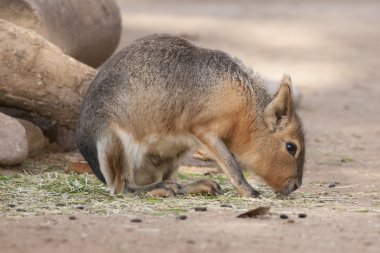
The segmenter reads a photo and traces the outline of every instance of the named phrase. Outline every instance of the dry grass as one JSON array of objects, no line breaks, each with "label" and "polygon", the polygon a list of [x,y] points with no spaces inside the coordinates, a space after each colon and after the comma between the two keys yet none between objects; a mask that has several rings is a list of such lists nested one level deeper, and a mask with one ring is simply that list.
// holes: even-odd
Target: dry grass
[{"label": "dry grass", "polygon": [[[224,194],[217,196],[180,196],[173,198],[154,198],[148,195],[140,196],[131,194],[110,196],[105,187],[95,176],[86,174],[79,175],[75,173],[65,173],[58,167],[50,168],[46,171],[34,175],[30,173],[24,173],[13,175],[6,175],[0,176],[0,211],[3,216],[29,216],[47,214],[72,214],[78,212],[85,213],[110,214],[121,213],[129,215],[143,214],[160,215],[176,215],[188,212],[198,206],[206,206],[210,209],[224,209],[226,205],[235,210],[245,210],[260,206],[306,209],[318,206],[327,206],[335,208],[344,208],[345,204],[352,206],[359,204],[360,195],[349,195],[337,192],[327,195],[322,192],[305,193],[297,191],[288,197],[276,196],[270,188],[260,185],[261,199],[243,199],[238,197],[223,175],[208,176],[219,183],[224,190]],[[187,182],[206,177],[200,174],[180,173],[180,182]],[[361,212],[372,211],[367,207],[363,208],[359,205],[356,211]],[[371,207],[375,207],[380,203],[376,203]]]},{"label": "dry grass", "polygon": [[[148,196],[124,195],[110,196],[107,191],[104,185],[92,175],[85,174],[81,175],[73,173],[66,174],[61,172],[47,172],[36,175],[27,174],[4,176],[0,176],[0,198],[2,199],[0,209],[3,214],[10,215],[37,215],[47,213],[71,213],[75,210],[80,210],[89,213],[101,213],[105,214],[116,213],[178,214],[187,212],[197,206],[206,206],[210,208],[219,208],[223,204],[230,204],[233,208],[244,209],[263,204],[270,205],[289,205],[300,204],[300,198],[281,199],[276,197],[269,190],[264,192],[264,198],[256,200],[252,199],[242,199],[237,197],[235,193],[228,185],[223,176],[213,176],[212,178],[221,184],[225,191],[223,195],[217,196],[181,196],[174,198],[155,198]],[[192,174],[181,174],[180,178],[182,182],[186,182],[200,178],[200,175]]]}]

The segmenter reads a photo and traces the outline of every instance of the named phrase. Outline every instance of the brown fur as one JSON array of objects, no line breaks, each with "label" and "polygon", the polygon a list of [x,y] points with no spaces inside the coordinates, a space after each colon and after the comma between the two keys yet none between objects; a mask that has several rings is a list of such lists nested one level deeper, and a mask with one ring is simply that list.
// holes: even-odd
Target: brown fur
[{"label": "brown fur", "polygon": [[[78,124],[78,146],[99,178],[105,181],[115,193],[123,191],[130,192],[149,192],[166,195],[168,191],[181,192],[181,186],[176,184],[178,167],[177,162],[181,155],[189,149],[202,148],[218,163],[240,195],[246,197],[260,195],[244,178],[241,168],[249,168],[264,179],[277,192],[288,194],[301,185],[305,149],[302,128],[293,104],[290,77],[284,76],[277,94],[272,98],[264,87],[260,78],[246,69],[240,62],[221,52],[199,48],[180,38],[166,35],[153,35],[139,40],[113,57],[101,70],[88,91]],[[188,192],[207,193],[215,193],[217,188],[213,183],[203,181],[183,187]],[[289,151],[289,144],[298,150]],[[107,159],[102,159],[105,152]]]},{"label": "brown fur", "polygon": [[[112,145],[109,145],[110,149],[106,150],[107,161],[109,165],[110,171],[111,169],[110,174],[113,175],[113,182],[115,194],[123,191],[124,189],[125,182],[123,174],[123,158],[122,154],[123,150],[121,142],[117,139],[115,139]],[[112,175],[111,178],[112,180]]]}]

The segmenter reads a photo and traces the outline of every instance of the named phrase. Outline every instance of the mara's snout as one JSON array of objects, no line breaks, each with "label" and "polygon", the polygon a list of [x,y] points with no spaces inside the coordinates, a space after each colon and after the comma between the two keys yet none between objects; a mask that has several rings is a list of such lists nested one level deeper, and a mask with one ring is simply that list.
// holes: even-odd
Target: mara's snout
[{"label": "mara's snout", "polygon": [[291,193],[296,190],[300,187],[302,183],[301,180],[295,179],[293,178],[289,180],[288,181],[283,188],[279,190],[278,193],[282,195],[287,196]]}]

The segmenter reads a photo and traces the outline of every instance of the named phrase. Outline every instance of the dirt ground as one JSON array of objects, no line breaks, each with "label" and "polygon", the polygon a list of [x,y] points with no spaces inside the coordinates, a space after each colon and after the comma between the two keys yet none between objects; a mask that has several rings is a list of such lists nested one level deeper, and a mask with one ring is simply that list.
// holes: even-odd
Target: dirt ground
[{"label": "dirt ground", "polygon": [[[225,51],[237,57],[267,78],[279,80],[283,73],[289,73],[302,96],[298,112],[303,120],[307,141],[307,154],[303,186],[297,192],[301,194],[314,194],[314,205],[274,206],[271,212],[288,214],[289,219],[280,219],[277,214],[258,219],[236,219],[237,214],[244,210],[238,208],[210,208],[205,212],[188,211],[186,220],[180,220],[174,215],[152,215],[126,211],[122,213],[105,215],[83,213],[77,210],[64,214],[49,214],[25,217],[9,215],[5,212],[0,215],[0,252],[110,252],[322,252],[380,252],[380,98],[380,1],[349,1],[338,0],[314,1],[289,0],[281,1],[202,1],[198,0],[180,1],[134,1],[118,0],[123,16],[123,32],[120,48],[143,35],[164,32],[186,36],[196,44]],[[129,220],[137,217],[143,220],[139,223],[134,223]],[[307,218],[298,218],[298,213],[307,213]],[[331,189],[327,186],[333,182],[337,185]]]}]

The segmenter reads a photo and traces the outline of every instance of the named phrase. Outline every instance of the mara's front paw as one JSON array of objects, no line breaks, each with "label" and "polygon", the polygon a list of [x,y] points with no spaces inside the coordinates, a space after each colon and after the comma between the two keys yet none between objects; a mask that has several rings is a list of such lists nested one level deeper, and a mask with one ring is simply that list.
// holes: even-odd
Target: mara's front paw
[{"label": "mara's front paw", "polygon": [[260,193],[256,190],[251,187],[247,188],[249,189],[237,189],[238,193],[240,197],[249,198],[258,198],[260,197]]}]

